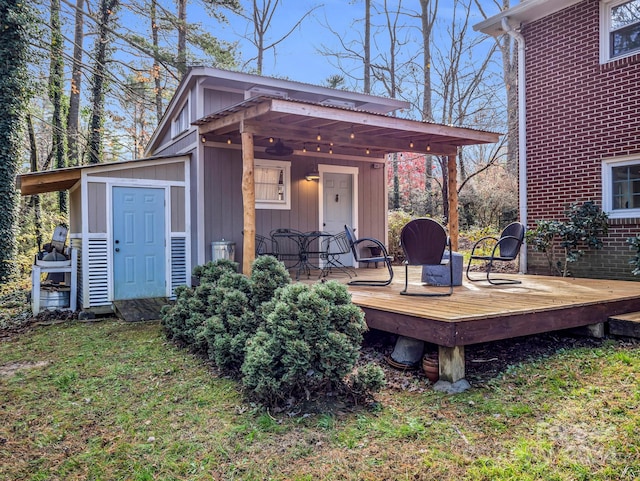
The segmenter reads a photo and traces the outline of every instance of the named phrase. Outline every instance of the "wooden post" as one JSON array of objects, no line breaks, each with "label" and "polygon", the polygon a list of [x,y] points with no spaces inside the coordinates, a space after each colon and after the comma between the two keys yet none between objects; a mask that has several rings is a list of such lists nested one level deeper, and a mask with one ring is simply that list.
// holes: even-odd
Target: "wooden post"
[{"label": "wooden post", "polygon": [[449,227],[449,234],[451,241],[451,247],[453,251],[457,251],[458,247],[459,225],[458,206],[457,179],[457,154],[452,154],[447,156],[448,184],[448,195],[449,217],[448,221]]},{"label": "wooden post", "polygon": [[243,170],[242,179],[243,213],[244,224],[243,225],[243,260],[242,273],[248,276],[251,272],[251,266],[255,258],[255,236],[256,232],[255,221],[255,193],[254,170],[254,142],[252,133],[242,131],[241,135],[242,147]]},{"label": "wooden post", "polygon": [[464,346],[447,347],[443,346],[439,346],[439,379],[453,383],[465,378],[465,353]]}]

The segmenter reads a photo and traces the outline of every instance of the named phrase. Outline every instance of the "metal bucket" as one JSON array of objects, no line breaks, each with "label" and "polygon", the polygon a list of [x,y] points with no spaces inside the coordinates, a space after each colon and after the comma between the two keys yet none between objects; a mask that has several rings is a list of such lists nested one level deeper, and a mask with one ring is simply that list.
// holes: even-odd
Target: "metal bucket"
[{"label": "metal bucket", "polygon": [[215,242],[211,242],[212,256],[212,262],[220,259],[227,259],[233,261],[235,260],[235,243],[222,240],[223,241]]},{"label": "metal bucket", "polygon": [[40,292],[40,309],[56,310],[57,309],[66,309],[70,307],[70,290],[63,290],[41,289]]}]

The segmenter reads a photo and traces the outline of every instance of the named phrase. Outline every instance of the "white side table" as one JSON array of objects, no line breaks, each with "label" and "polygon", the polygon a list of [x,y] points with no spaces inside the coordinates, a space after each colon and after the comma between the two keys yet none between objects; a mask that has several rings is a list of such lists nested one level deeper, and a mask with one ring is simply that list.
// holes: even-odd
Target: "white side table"
[{"label": "white side table", "polygon": [[69,278],[70,296],[69,306],[62,309],[68,309],[75,312],[77,308],[77,249],[70,249],[70,265],[58,265],[54,262],[38,264],[37,263],[32,266],[32,291],[31,300],[32,312],[34,316],[38,314],[40,310],[41,290],[41,277],[42,273],[65,273],[65,283]]}]

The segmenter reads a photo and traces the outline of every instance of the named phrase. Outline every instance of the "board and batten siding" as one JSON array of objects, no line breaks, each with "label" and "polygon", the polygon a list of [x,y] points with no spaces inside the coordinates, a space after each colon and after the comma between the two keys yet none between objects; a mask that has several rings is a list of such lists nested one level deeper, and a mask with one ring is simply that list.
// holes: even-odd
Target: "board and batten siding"
[{"label": "board and batten siding", "polygon": [[228,107],[239,103],[244,100],[244,95],[240,93],[229,92],[205,88],[203,90],[203,116],[209,115]]},{"label": "board and batten siding", "polygon": [[175,141],[170,138],[170,134],[160,142],[161,147],[154,151],[152,155],[158,156],[162,155],[163,156],[180,155],[191,152],[194,150],[198,140],[198,134],[196,130],[194,130]]},{"label": "board and batten siding", "polygon": [[[293,157],[276,160],[291,161],[291,208],[286,210],[268,209],[256,209],[256,233],[267,236],[276,228],[289,228],[303,231],[314,231],[319,229],[319,182],[306,180],[305,175],[312,170],[317,170],[318,164],[354,167],[358,168],[358,232],[361,237],[367,236],[386,239],[386,209],[384,168],[372,168],[373,163],[383,164],[382,158],[372,161],[343,160],[336,158]],[[204,205],[196,208],[204,208],[205,216],[205,257],[207,261],[211,260],[211,243],[221,241],[234,242],[236,246],[235,261],[242,264],[242,247],[243,211],[241,185],[242,175],[242,160],[240,151],[206,147],[204,151]],[[256,158],[267,157],[263,154],[256,154]]]}]

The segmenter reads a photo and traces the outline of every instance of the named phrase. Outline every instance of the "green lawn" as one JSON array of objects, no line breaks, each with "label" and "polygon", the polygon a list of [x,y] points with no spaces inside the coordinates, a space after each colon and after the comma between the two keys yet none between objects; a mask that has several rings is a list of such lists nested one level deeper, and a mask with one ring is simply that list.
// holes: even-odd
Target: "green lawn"
[{"label": "green lawn", "polygon": [[236,382],[218,377],[207,364],[166,342],[159,323],[128,324],[111,319],[93,323],[70,322],[38,327],[0,341],[0,480],[318,480],[635,480],[640,478],[640,344],[611,339],[598,348],[565,349],[551,356],[515,366],[463,394],[452,396],[430,390],[416,377],[414,389],[389,387],[377,395],[377,408],[336,405],[324,412],[300,407],[281,413],[268,413],[245,401]]}]

